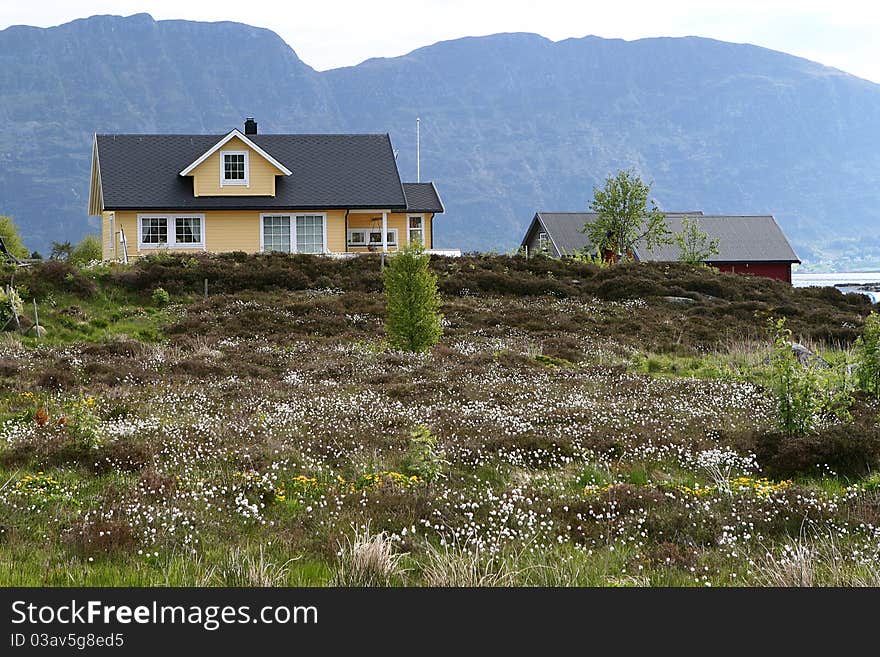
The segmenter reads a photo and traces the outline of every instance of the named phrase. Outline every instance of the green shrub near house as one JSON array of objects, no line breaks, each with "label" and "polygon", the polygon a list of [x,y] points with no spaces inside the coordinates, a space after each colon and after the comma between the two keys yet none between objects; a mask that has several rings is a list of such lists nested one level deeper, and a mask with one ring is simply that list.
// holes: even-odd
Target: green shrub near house
[{"label": "green shrub near house", "polygon": [[425,351],[437,343],[442,332],[440,321],[437,276],[429,270],[429,257],[420,246],[407,246],[391,258],[384,272],[384,281],[387,310],[386,329],[390,345],[395,349],[417,352]]}]

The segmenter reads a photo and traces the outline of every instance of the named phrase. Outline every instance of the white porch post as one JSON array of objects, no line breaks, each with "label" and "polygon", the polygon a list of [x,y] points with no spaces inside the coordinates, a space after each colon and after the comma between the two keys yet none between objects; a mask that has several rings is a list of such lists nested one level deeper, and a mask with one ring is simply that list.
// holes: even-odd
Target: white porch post
[{"label": "white porch post", "polygon": [[383,210],[382,215],[382,249],[383,253],[387,252],[387,212]]}]

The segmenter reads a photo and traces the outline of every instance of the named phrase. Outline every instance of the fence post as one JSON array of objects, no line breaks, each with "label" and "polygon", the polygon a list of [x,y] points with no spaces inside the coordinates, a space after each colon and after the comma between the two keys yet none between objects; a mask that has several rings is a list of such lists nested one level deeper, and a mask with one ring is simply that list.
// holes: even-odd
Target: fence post
[{"label": "fence post", "polygon": [[37,303],[35,297],[33,300],[34,313],[35,323],[35,333],[37,338],[41,337],[40,336],[40,328],[38,314]]}]

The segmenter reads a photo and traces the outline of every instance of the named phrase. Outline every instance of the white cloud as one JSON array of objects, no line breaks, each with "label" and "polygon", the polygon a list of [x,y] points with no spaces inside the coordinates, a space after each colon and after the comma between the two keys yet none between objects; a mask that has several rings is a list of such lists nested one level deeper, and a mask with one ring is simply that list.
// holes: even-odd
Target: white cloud
[{"label": "white cloud", "polygon": [[0,4],[0,28],[13,24],[48,26],[99,13],[126,14],[149,12],[157,19],[232,20],[272,29],[288,42],[305,62],[319,69],[355,64],[369,57],[399,55],[439,40],[507,31],[537,32],[555,40],[592,34],[629,39],[653,36],[699,35],[731,41],[753,43],[803,56],[880,82],[880,41],[872,37],[880,31],[880,5],[853,0],[839,0],[832,5],[824,0],[721,0],[714,2],[691,0],[668,0],[664,2],[591,2],[564,0],[496,0],[481,2],[474,0],[334,0],[289,3],[261,0],[121,0],[47,0],[32,2],[3,0]]}]

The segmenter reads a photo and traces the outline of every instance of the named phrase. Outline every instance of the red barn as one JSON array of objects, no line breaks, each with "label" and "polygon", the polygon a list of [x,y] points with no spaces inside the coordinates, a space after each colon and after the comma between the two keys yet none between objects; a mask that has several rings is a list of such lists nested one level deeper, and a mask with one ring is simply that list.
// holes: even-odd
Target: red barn
[{"label": "red barn", "polygon": [[[666,213],[666,222],[672,234],[683,232],[683,218],[689,217],[698,221],[700,230],[718,243],[718,253],[705,262],[723,271],[767,277],[791,283],[791,265],[800,261],[772,215],[751,216],[705,215],[698,211],[686,213]],[[549,255],[559,257],[592,248],[582,230],[584,225],[596,219],[596,213],[555,213],[539,212],[534,217],[521,244],[531,253],[545,252]],[[634,245],[633,254],[636,260],[667,262],[678,261],[679,249],[676,244],[655,246],[651,251],[642,243]]]}]

